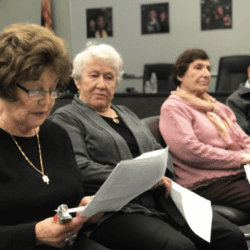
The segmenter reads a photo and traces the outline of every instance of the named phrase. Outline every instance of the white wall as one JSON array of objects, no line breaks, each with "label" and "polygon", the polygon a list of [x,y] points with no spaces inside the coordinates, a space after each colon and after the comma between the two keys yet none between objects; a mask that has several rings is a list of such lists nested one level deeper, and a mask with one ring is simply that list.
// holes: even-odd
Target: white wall
[{"label": "white wall", "polygon": [[[21,22],[27,22],[32,23],[41,24],[41,0],[0,0],[0,32],[7,26],[14,23]],[[72,56],[71,27],[70,4],[70,0],[51,0],[52,24],[54,31],[67,42],[71,56]]]},{"label": "white wall", "polygon": [[[213,65],[212,73],[217,74],[219,58],[223,56],[237,54],[250,54],[250,35],[248,34],[250,26],[250,17],[249,13],[250,5],[250,0],[233,0],[233,28],[226,30],[201,31],[200,18],[200,0],[93,0],[70,0],[71,10],[71,32],[73,57],[84,48],[87,41],[86,30],[86,9],[90,8],[113,7],[113,37],[107,38],[97,38],[90,40],[94,42],[101,42],[110,44],[116,48],[121,55],[124,61],[124,69],[126,73],[132,73],[138,75],[142,75],[144,63],[165,62],[173,63],[179,54],[187,48],[197,47],[205,50],[210,57]],[[164,3],[169,2],[170,26],[170,34],[141,35],[141,4],[154,3]]]},{"label": "white wall", "polygon": [[11,24],[19,22],[28,22],[32,23],[41,24],[41,1],[39,0],[0,0],[0,31],[2,31],[4,27],[5,27]]},{"label": "white wall", "polygon": [[[179,54],[186,48],[197,47],[204,49],[209,54],[213,66],[212,73],[217,74],[219,58],[222,56],[238,54],[250,54],[250,35],[248,34],[250,26],[250,17],[249,13],[250,5],[250,0],[233,0],[233,28],[228,30],[223,30],[201,31],[200,24],[200,0],[51,0],[52,20],[54,29],[58,35],[65,39],[69,46],[69,51],[72,58],[84,48],[87,42],[86,29],[86,9],[90,8],[113,7],[113,37],[107,38],[92,39],[91,42],[101,42],[110,44],[116,48],[121,55],[124,61],[124,69],[126,73],[139,75],[143,75],[143,65],[146,63],[163,62],[174,62]],[[40,24],[41,16],[41,0],[0,0],[0,30],[10,24],[17,22],[30,22]],[[166,34],[141,35],[141,4],[163,3],[169,2],[170,26],[170,33]]]},{"label": "white wall", "polygon": [[68,45],[68,49],[71,56],[73,55],[72,46],[71,27],[70,4],[69,0],[50,0],[51,4],[52,21],[52,25],[54,30],[58,36],[62,37],[67,43]]}]

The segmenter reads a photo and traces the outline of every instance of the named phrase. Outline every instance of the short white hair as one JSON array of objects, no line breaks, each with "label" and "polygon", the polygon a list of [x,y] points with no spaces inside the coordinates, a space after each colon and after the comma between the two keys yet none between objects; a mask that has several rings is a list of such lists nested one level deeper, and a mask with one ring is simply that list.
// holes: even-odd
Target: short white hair
[{"label": "short white hair", "polygon": [[87,43],[87,48],[76,56],[73,62],[73,70],[72,75],[73,79],[74,79],[80,82],[81,80],[82,75],[84,72],[87,64],[90,59],[94,58],[102,60],[108,63],[115,69],[116,73],[116,84],[117,86],[120,82],[122,78],[123,72],[123,62],[118,52],[111,46],[106,44],[92,45],[88,46],[88,44]]}]

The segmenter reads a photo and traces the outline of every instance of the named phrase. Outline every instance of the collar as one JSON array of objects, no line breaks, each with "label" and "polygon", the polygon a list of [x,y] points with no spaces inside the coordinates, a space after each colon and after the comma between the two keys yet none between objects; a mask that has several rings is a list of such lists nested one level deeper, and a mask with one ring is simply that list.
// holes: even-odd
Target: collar
[{"label": "collar", "polygon": [[[249,81],[248,81],[244,84],[242,83],[239,85],[238,92],[240,96],[245,95],[246,95],[250,94],[250,85]],[[247,85],[248,83],[249,87],[246,87],[246,83]]]},{"label": "collar", "polygon": [[[150,146],[145,146],[145,141],[144,137],[138,136],[138,130],[141,131],[143,130],[146,135],[148,136],[148,129],[144,130],[140,120],[132,111],[123,106],[119,105],[115,105],[111,103],[111,108],[115,110],[116,112],[126,125],[134,136],[139,148],[140,153],[146,152],[147,150],[145,152],[145,147],[147,147],[151,150]],[[95,125],[110,134],[111,137],[116,138],[121,136],[107,124],[95,111],[80,100],[78,95],[77,93],[74,97],[74,101],[72,103],[79,111],[84,113],[92,123],[95,123]],[[130,152],[126,143],[118,143],[119,140],[115,139],[118,148],[121,156],[121,159],[127,159],[132,158],[132,156]],[[130,155],[130,157],[127,156]]]},{"label": "collar", "polygon": [[247,88],[250,88],[250,84],[248,79],[245,84],[246,89]]}]

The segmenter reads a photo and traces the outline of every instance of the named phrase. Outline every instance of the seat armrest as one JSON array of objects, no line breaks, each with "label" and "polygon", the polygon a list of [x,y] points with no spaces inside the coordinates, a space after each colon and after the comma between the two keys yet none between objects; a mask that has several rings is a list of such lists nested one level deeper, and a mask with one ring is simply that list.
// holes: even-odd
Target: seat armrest
[{"label": "seat armrest", "polygon": [[250,214],[247,213],[247,212],[237,209],[229,207],[218,205],[212,205],[213,211],[217,212],[219,214],[223,217],[227,219],[231,222],[239,226],[242,226],[250,223]]}]

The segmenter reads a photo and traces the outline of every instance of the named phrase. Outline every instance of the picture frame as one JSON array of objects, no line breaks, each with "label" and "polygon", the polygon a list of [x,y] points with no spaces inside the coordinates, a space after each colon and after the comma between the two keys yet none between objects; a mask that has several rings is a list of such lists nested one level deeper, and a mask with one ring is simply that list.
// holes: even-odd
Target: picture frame
[{"label": "picture frame", "polygon": [[86,22],[87,38],[102,38],[111,37],[113,36],[113,32],[112,11],[112,7],[108,7],[104,8],[86,9]]},{"label": "picture frame", "polygon": [[150,4],[145,4],[141,5],[141,31],[142,35],[159,34],[165,33],[169,33],[170,32],[169,23],[169,4],[167,1],[166,3]]},{"label": "picture frame", "polygon": [[232,29],[232,0],[201,0],[201,30],[203,31],[207,30],[226,29]]}]

